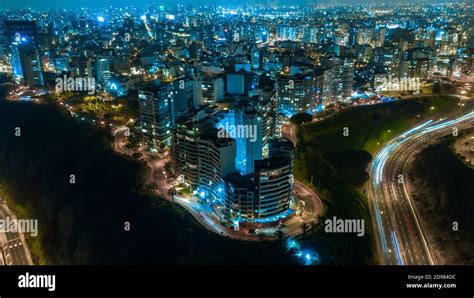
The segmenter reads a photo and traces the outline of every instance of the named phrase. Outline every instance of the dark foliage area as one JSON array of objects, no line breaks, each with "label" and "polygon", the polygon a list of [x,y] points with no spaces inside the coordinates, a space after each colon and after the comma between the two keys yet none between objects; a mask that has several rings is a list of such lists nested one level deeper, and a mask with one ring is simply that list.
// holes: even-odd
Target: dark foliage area
[{"label": "dark foliage area", "polygon": [[[39,235],[28,239],[36,263],[45,264],[241,264],[288,264],[294,261],[279,242],[254,243],[227,239],[211,233],[201,227],[183,210],[161,199],[146,193],[142,182],[146,169],[144,165],[111,152],[110,136],[97,128],[89,126],[71,119],[52,106],[0,101],[0,182],[2,193],[18,217],[39,219]],[[15,128],[21,128],[21,136],[15,136]],[[130,231],[125,231],[125,222],[130,222]],[[70,183],[71,175],[75,175],[75,184]]]},{"label": "dark foliage area", "polygon": [[313,118],[311,114],[305,113],[299,113],[294,115],[290,118],[290,122],[293,124],[298,125],[311,122]]},{"label": "dark foliage area", "polygon": [[[474,264],[474,220],[473,216],[474,210],[474,170],[458,159],[451,149],[451,145],[456,141],[452,136],[439,143],[428,147],[420,152],[415,160],[410,176],[415,190],[413,194],[417,209],[423,220],[425,229],[428,229],[430,244],[439,252],[445,263],[450,264]],[[458,222],[459,231],[453,231],[453,222]]]}]

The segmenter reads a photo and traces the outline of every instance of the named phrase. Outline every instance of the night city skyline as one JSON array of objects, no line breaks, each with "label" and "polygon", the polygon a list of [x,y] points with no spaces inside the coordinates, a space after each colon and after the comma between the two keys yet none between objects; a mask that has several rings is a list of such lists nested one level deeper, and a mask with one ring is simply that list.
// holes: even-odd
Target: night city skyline
[{"label": "night city skyline", "polygon": [[[212,5],[235,6],[239,6],[243,4],[258,5],[309,5],[324,6],[355,5],[378,4],[384,5],[395,4],[406,4],[429,3],[439,4],[449,2],[448,0],[361,0],[338,0],[334,1],[312,0],[306,0],[294,1],[290,4],[283,1],[273,0],[264,0],[260,1],[250,0],[246,1],[220,0],[202,0],[198,1],[182,0],[178,4],[190,5],[188,4],[199,5]],[[25,9],[29,8],[42,9],[60,9],[64,8],[69,9],[74,9],[79,7],[92,8],[102,8],[110,6],[116,7],[137,6],[146,5],[152,3],[157,3],[171,5],[176,2],[169,1],[127,0],[99,0],[92,3],[88,0],[79,0],[69,3],[58,0],[4,0],[2,4],[4,9]]]},{"label": "night city skyline", "polygon": [[[402,285],[402,293],[418,286],[455,293],[465,288],[464,278],[455,279],[455,270],[468,270],[474,263],[474,61],[474,4],[470,1],[242,1],[172,1],[80,0],[72,2],[45,0],[3,0],[0,10],[0,268],[28,266],[48,270],[59,265],[98,265],[151,266],[154,270],[181,265],[244,266],[293,265],[320,275],[319,267],[346,273],[355,265],[369,271],[379,266],[388,273],[367,275]],[[18,289],[41,287],[57,292],[55,271],[42,287],[36,283],[42,278],[26,272],[18,273]],[[400,267],[411,270],[392,278]],[[439,265],[453,265],[439,274]]]}]

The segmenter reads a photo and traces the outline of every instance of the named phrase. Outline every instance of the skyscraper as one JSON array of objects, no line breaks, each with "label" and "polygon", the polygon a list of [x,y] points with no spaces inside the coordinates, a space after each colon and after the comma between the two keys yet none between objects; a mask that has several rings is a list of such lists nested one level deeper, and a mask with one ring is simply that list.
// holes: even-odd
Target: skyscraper
[{"label": "skyscraper", "polygon": [[278,91],[280,112],[289,117],[295,114],[305,112],[316,107],[318,103],[318,95],[317,93],[318,89],[316,77],[314,75],[312,71],[306,74],[297,74],[293,76],[283,76],[278,79]]},{"label": "skyscraper", "polygon": [[155,83],[141,88],[139,88],[138,95],[140,118],[140,126],[142,134],[148,140],[157,145],[167,146],[171,146],[171,139],[172,129],[174,125],[174,89],[172,84],[163,83],[156,81]]},{"label": "skyscraper", "polygon": [[215,200],[223,204],[225,186],[223,179],[225,176],[235,171],[236,145],[235,140],[228,138],[218,138],[218,130],[213,127],[208,118],[204,117],[190,117],[182,120],[173,130],[171,157],[173,173],[178,177],[178,181],[189,185],[192,190],[197,192],[199,198],[205,203],[211,203]]},{"label": "skyscraper", "polygon": [[238,173],[234,173],[226,177],[226,197],[224,207],[226,213],[231,221],[256,223],[258,224],[273,223],[288,218],[294,212],[290,208],[290,204],[293,199],[293,144],[290,140],[283,138],[277,138],[271,140],[269,144],[269,158],[255,161],[255,172],[245,175]]},{"label": "skyscraper", "polygon": [[241,136],[237,138],[237,160],[236,167],[243,175],[254,172],[254,161],[262,159],[262,144],[263,138],[262,133],[263,121],[261,116],[254,105],[246,101],[244,101],[236,112],[235,123],[236,129],[244,128],[254,132],[256,136]]},{"label": "skyscraper", "polygon": [[284,25],[279,25],[277,28],[277,40],[282,41],[288,40],[295,41],[297,40],[297,33],[298,29],[296,26]]},{"label": "skyscraper", "polygon": [[176,117],[182,115],[190,108],[195,108],[201,106],[202,96],[201,87],[202,89],[201,81],[196,78],[183,77],[177,79],[173,81],[174,93],[174,110]]},{"label": "skyscraper", "polygon": [[202,75],[202,99],[204,104],[212,104],[218,102],[224,98],[224,81],[222,77],[212,74],[206,74],[208,73]]},{"label": "skyscraper", "polygon": [[11,58],[12,71],[13,77],[17,80],[30,87],[35,87],[44,85],[43,71],[40,56],[37,49],[31,41],[26,40],[22,42],[13,42],[11,46],[12,51]]},{"label": "skyscraper", "polygon": [[110,65],[108,60],[103,58],[101,58],[96,61],[96,78],[97,82],[102,88],[106,88],[110,80]]},{"label": "skyscraper", "polygon": [[333,85],[333,93],[334,99],[339,100],[349,100],[351,99],[353,83],[354,75],[354,63],[353,59],[349,58],[335,58],[333,62],[333,72],[334,76]]}]

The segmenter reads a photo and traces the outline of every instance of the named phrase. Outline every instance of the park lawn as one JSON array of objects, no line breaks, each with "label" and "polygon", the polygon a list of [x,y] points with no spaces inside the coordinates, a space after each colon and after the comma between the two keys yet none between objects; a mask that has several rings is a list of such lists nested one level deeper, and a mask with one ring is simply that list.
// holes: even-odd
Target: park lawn
[{"label": "park lawn", "polygon": [[[415,110],[406,110],[405,108],[398,113],[385,118],[376,125],[365,142],[362,149],[373,155],[382,148],[382,145],[411,128],[417,123],[448,109],[456,107],[458,100],[457,98],[448,96],[436,96],[423,98],[421,102],[417,99],[409,99],[403,100],[411,103],[416,102],[417,105],[421,105],[421,111],[418,106]],[[418,110],[420,110],[419,114],[413,113]]]},{"label": "park lawn", "polygon": [[[419,99],[406,99],[401,101],[384,104],[351,108],[336,114],[332,117],[322,121],[302,126],[299,133],[305,142],[317,146],[318,150],[322,152],[329,152],[335,150],[365,150],[373,155],[386,142],[407,130],[419,122],[440,112],[456,106],[458,101],[456,98],[447,96],[439,96],[435,97],[426,97]],[[344,128],[348,128],[348,136],[343,135]]]}]

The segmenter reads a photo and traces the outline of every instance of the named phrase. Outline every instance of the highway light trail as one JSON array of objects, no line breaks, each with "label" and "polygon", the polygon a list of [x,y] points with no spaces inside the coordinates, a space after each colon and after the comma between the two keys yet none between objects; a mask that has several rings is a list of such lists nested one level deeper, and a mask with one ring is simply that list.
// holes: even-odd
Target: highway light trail
[{"label": "highway light trail", "polygon": [[397,258],[398,265],[404,265],[403,260],[401,255],[400,250],[398,243],[397,236],[395,231],[392,231],[391,234],[392,241],[394,245],[395,249],[395,253]]},{"label": "highway light trail", "polygon": [[468,114],[456,119],[441,123],[434,126],[429,127],[423,130],[422,134],[424,134],[441,129],[446,128],[452,125],[457,124],[464,121],[474,117],[474,112],[472,112]]},{"label": "highway light trail", "polygon": [[422,148],[430,144],[426,138],[427,134],[434,140],[440,137],[451,134],[454,128],[461,129],[474,119],[474,111],[461,115],[456,111],[460,117],[448,117],[435,120],[429,120],[407,131],[395,138],[381,149],[375,157],[370,168],[370,179],[368,195],[372,202],[374,220],[379,255],[382,264],[399,265],[427,265],[434,264],[429,248],[410,198],[410,193],[406,187],[409,166],[415,154]]},{"label": "highway light trail", "polygon": [[381,211],[380,211],[376,202],[374,203],[375,207],[375,210],[377,225],[380,235],[382,243],[382,245],[384,253],[387,253],[388,251],[386,243],[385,236],[382,229],[383,225],[382,223],[382,219],[380,215]]},{"label": "highway light trail", "polygon": [[433,120],[428,120],[428,121],[420,125],[409,130],[401,135],[399,136],[402,138],[403,138],[412,133],[415,132],[420,129],[424,127],[433,122]]}]

